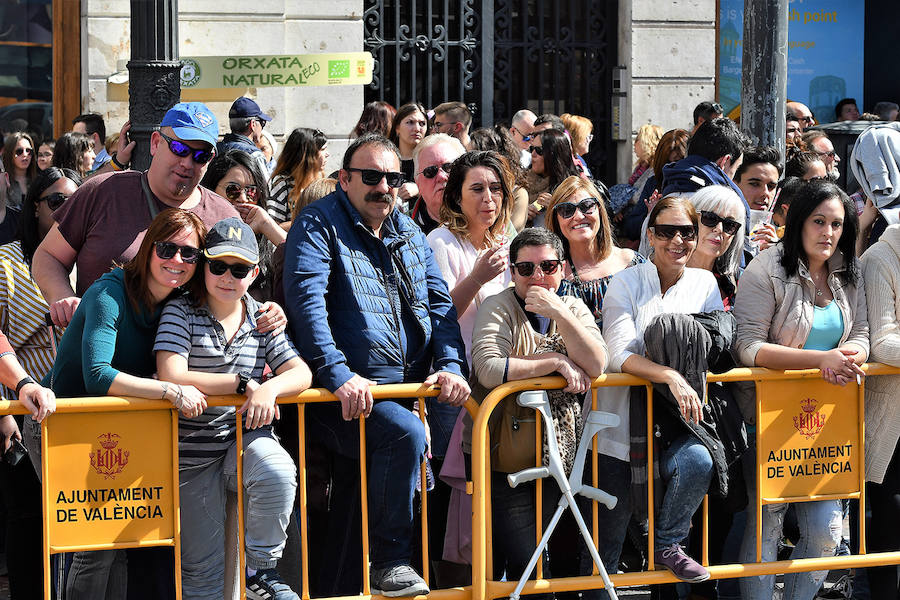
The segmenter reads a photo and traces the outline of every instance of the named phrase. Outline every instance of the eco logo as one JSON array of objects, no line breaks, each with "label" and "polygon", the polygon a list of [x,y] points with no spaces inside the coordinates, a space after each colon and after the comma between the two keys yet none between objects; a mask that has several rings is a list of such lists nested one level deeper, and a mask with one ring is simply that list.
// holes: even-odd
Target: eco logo
[{"label": "eco logo", "polygon": [[101,449],[91,452],[90,457],[91,465],[97,473],[103,475],[105,479],[114,479],[117,474],[121,473],[128,462],[130,452],[118,447],[120,436],[114,433],[106,433],[98,436]]},{"label": "eco logo", "polygon": [[350,60],[328,60],[328,78],[350,78]]},{"label": "eco logo", "polygon": [[201,75],[201,70],[199,64],[194,59],[186,58],[181,61],[183,65],[180,72],[180,81],[182,87],[193,87],[200,81]]},{"label": "eco logo", "polygon": [[808,439],[811,439],[820,433],[826,421],[826,416],[820,413],[816,408],[817,400],[808,397],[800,402],[802,412],[793,417],[794,428]]}]

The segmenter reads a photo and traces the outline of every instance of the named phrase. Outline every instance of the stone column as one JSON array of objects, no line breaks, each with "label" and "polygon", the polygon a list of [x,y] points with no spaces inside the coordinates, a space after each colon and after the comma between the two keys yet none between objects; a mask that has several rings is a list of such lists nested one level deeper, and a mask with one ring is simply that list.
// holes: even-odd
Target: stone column
[{"label": "stone column", "polygon": [[746,2],[744,9],[741,108],[741,127],[757,139],[760,144],[777,147],[784,156],[785,146],[785,125],[787,65],[788,0],[770,0],[766,2]]},{"label": "stone column", "polygon": [[180,100],[180,74],[181,64],[178,58],[178,0],[131,0],[131,59],[127,64],[129,75],[129,117],[131,124],[130,138],[138,143],[132,158],[132,168],[145,171],[150,165],[149,141],[151,134],[157,128],[165,112]]}]

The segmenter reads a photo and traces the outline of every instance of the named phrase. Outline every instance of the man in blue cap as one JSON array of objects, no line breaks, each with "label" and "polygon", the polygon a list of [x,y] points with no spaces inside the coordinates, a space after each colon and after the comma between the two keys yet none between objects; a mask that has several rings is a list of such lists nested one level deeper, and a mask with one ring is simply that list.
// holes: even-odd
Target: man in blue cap
[{"label": "man in blue cap", "polygon": [[228,151],[234,149],[243,150],[252,156],[260,165],[260,170],[264,177],[268,177],[268,170],[265,156],[257,145],[266,123],[270,121],[271,117],[262,111],[258,104],[250,98],[242,96],[235,100],[229,111],[229,123],[231,132],[225,135],[222,140],[217,146],[217,150],[220,155],[224,155]]},{"label": "man in blue cap", "polygon": [[[218,132],[218,121],[203,103],[178,103],[165,114],[158,131],[153,132],[150,141],[151,165],[146,172],[127,170],[95,176],[87,181],[54,215],[55,223],[35,253],[33,260],[33,275],[50,307],[51,316],[55,324],[66,326],[86,289],[115,263],[124,263],[135,255],[149,225],[158,213],[168,208],[182,208],[195,213],[210,227],[218,221],[238,214],[228,201],[198,185],[214,155]],[[74,291],[69,281],[69,273],[77,263],[77,279]]]}]

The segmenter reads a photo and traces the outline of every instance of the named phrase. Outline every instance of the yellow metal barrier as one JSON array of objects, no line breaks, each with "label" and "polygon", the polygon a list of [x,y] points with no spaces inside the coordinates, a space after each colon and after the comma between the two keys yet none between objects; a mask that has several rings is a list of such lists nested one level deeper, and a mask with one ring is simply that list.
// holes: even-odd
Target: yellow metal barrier
[{"label": "yellow metal barrier", "polygon": [[[563,377],[544,377],[507,383],[493,390],[479,407],[471,398],[465,406],[474,419],[472,444],[473,456],[482,458],[472,461],[473,489],[472,544],[472,586],[434,591],[429,595],[436,600],[492,600],[513,592],[516,581],[495,581],[492,571],[488,419],[498,404],[511,394],[526,390],[563,388],[565,384]],[[708,565],[706,505],[704,500],[702,561],[714,579],[842,568],[900,564],[900,552],[865,554],[865,519],[860,519],[860,554],[854,556],[815,558],[747,564]],[[309,599],[309,550],[307,542],[307,509],[305,432],[305,404],[337,401],[333,395],[322,389],[311,389],[295,397],[279,399],[279,404],[298,404],[298,424],[300,432],[299,465],[302,599]],[[176,415],[168,402],[104,397],[59,400],[58,414],[126,411],[168,411],[177,427]],[[708,382],[821,380],[817,370],[779,372],[762,369],[738,368],[723,374],[710,374]],[[365,451],[365,419],[359,419],[362,523],[363,594],[349,599],[371,596],[369,577],[367,485]],[[523,594],[570,591],[602,588],[602,581],[596,575],[545,580],[539,562],[537,579],[526,584]],[[649,585],[678,581],[669,571],[653,570],[653,513],[650,509],[649,571],[611,575],[616,586]],[[611,386],[646,386],[648,394],[648,462],[652,460],[653,388],[646,380],[622,374],[600,376],[592,385],[593,404],[596,409],[596,388]],[[372,394],[377,399],[394,398],[419,399],[419,416],[424,419],[424,398],[436,396],[439,390],[415,384],[374,386]],[[45,565],[52,551],[128,547],[111,541],[108,545],[73,546],[51,549],[47,534],[49,526],[47,464],[43,468]],[[764,503],[854,496],[864,502],[864,472],[859,472],[860,492],[853,494],[830,494],[806,498],[756,498],[757,517]],[[422,493],[422,551],[423,577],[428,578],[427,495]],[[245,399],[237,396],[210,398],[210,406],[240,406]],[[876,364],[863,366],[869,375],[899,374],[900,369]],[[0,414],[28,414],[20,403],[0,401]],[[43,448],[52,438],[53,415],[43,425]],[[238,498],[240,547],[243,548],[242,493],[239,486]],[[653,478],[648,477],[648,506],[654,506]],[[176,549],[176,568],[180,569],[177,536],[164,542]],[[757,492],[761,490],[761,458],[757,455]],[[597,504],[593,503],[593,536],[597,539]],[[536,439],[536,456],[541,457],[541,432],[538,424]],[[598,476],[595,442],[592,470],[595,486]],[[864,419],[859,419],[860,449],[864,440]],[[237,428],[237,448],[242,449],[241,428]],[[238,462],[238,481],[241,481],[242,450]],[[45,598],[49,599],[49,570],[46,579]],[[858,400],[862,409],[863,389],[860,385]],[[757,522],[757,549],[760,535],[758,517]],[[239,562],[243,573],[244,564],[242,551]],[[538,539],[541,535],[541,524],[538,518]],[[421,475],[424,491],[425,475],[424,468]],[[177,475],[176,459],[172,466]],[[538,480],[538,502],[541,496]],[[538,503],[537,515],[542,513]]]}]

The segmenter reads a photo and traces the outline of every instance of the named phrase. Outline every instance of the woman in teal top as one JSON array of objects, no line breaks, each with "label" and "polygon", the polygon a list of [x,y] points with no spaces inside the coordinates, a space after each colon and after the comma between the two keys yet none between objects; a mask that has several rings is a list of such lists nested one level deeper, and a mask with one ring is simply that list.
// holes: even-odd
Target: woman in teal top
[{"label": "woman in teal top", "polygon": [[[743,364],[781,370],[818,368],[827,382],[843,386],[864,374],[860,367],[867,357],[869,347],[866,304],[855,247],[858,224],[855,207],[842,190],[827,181],[813,181],[804,185],[790,206],[782,242],[760,253],[743,272],[737,291],[734,312],[737,323],[736,349]],[[792,554],[791,559],[831,556],[841,536],[842,514],[840,500],[794,503],[801,534]],[[762,559],[767,562],[775,559],[787,503],[764,505],[762,515]],[[828,571],[790,573],[785,576],[784,598],[795,600],[813,600]],[[774,575],[741,579],[741,596],[746,600],[769,600],[773,597]],[[749,509],[746,529],[741,551],[742,562],[755,562],[755,511]],[[748,460],[751,471],[745,476],[749,490],[755,488],[755,461]]]}]

